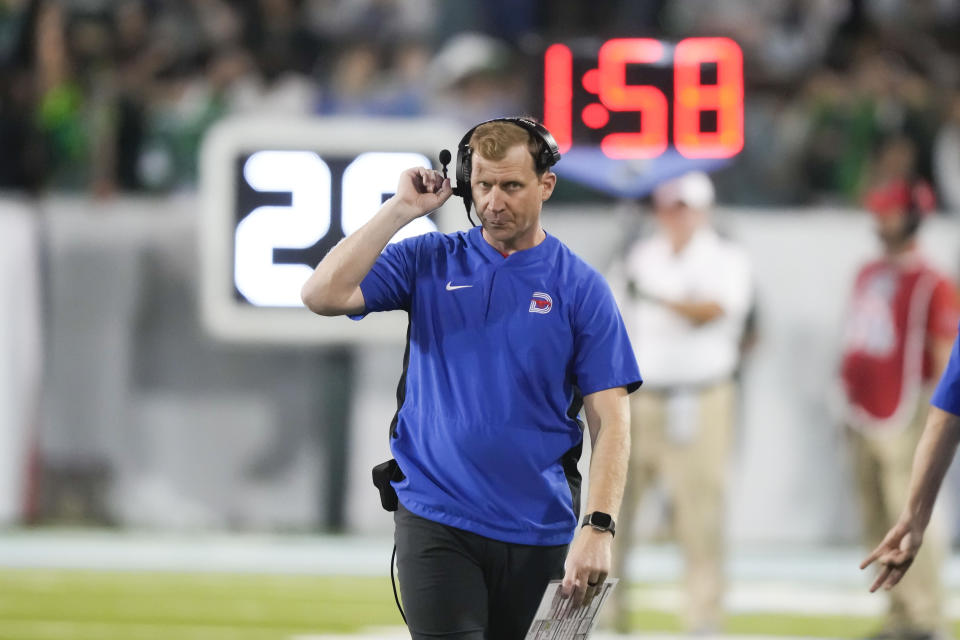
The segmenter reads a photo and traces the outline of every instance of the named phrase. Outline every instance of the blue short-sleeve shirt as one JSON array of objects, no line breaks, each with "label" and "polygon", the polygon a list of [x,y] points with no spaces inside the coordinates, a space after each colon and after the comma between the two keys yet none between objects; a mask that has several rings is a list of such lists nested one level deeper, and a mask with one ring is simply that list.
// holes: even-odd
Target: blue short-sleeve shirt
[{"label": "blue short-sleeve shirt", "polygon": [[502,541],[538,545],[567,544],[576,529],[580,478],[575,466],[582,446],[583,427],[577,417],[585,394],[622,386],[632,393],[642,381],[623,321],[608,285],[601,275],[550,234],[538,246],[504,257],[485,240],[479,227],[466,232],[425,234],[388,246],[361,284],[367,312],[403,309],[410,313],[408,356],[400,391],[401,401],[391,439],[391,449],[406,478],[393,484],[404,507],[422,517]]},{"label": "blue short-sleeve shirt", "polygon": [[960,344],[957,338],[954,342],[949,360],[932,397],[931,404],[954,415],[960,415]]}]

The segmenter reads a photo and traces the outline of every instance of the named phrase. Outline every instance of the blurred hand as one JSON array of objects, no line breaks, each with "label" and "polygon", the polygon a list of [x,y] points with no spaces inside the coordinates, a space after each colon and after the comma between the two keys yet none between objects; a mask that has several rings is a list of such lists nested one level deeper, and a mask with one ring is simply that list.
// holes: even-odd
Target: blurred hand
[{"label": "blurred hand", "polygon": [[587,526],[580,528],[572,543],[565,562],[565,573],[561,587],[562,595],[572,598],[572,606],[589,605],[598,592],[608,575],[611,565],[611,549],[613,536],[610,532],[602,531]]},{"label": "blurred hand", "polygon": [[444,179],[439,171],[419,167],[406,170],[401,174],[395,199],[402,208],[402,214],[409,221],[427,214],[441,206],[452,194],[452,190],[449,179]]},{"label": "blurred hand", "polygon": [[923,533],[923,527],[911,520],[901,518],[869,556],[860,565],[861,571],[876,561],[880,567],[877,577],[870,588],[871,593],[882,587],[888,591],[899,582],[914,560],[921,545]]}]

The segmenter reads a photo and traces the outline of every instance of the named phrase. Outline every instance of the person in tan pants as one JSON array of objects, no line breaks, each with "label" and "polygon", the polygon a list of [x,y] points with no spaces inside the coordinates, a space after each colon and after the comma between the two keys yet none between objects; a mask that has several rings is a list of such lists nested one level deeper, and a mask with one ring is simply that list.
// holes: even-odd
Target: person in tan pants
[{"label": "person in tan pants", "polygon": [[[925,183],[893,179],[876,184],[868,194],[867,205],[875,219],[876,231],[883,247],[883,256],[864,265],[855,280],[844,333],[842,378],[846,401],[846,425],[862,513],[862,532],[869,548],[897,522],[907,500],[913,456],[921,435],[932,385],[948,361],[957,326],[958,308],[955,286],[926,262],[917,247],[916,234],[926,213],[933,209],[933,193]],[[891,593],[888,615],[878,637],[899,640],[918,640],[936,637],[944,632],[943,595],[939,568],[946,548],[935,526],[928,531],[924,546],[916,557],[911,571]]]},{"label": "person in tan pants", "polygon": [[[711,630],[720,628],[724,587],[724,524],[727,465],[732,436],[732,420],[735,395],[734,383],[727,381],[696,389],[669,391],[653,391],[635,394],[631,406],[633,446],[621,515],[621,523],[634,522],[638,505],[645,492],[661,479],[672,501],[673,530],[684,552],[686,565],[684,584],[687,600],[684,615],[686,627],[692,630]],[[682,439],[670,429],[670,419],[684,420],[683,416],[669,416],[676,403],[689,403],[697,428],[688,439]],[[627,554],[617,549],[615,564],[622,566]],[[621,618],[629,614],[627,606],[620,606],[618,613]],[[624,630],[628,627],[626,620],[618,618],[617,627]]]},{"label": "person in tan pants", "polygon": [[629,631],[630,607],[626,563],[639,504],[647,489],[660,483],[666,490],[672,506],[673,530],[684,555],[686,604],[683,614],[688,631],[715,632],[722,626],[724,583],[724,531],[727,470],[732,439],[736,392],[733,377],[738,365],[740,341],[752,297],[752,282],[748,259],[741,249],[715,232],[709,224],[709,211],[713,203],[713,187],[707,175],[692,172],[659,186],[653,194],[656,232],[632,245],[622,266],[621,304],[638,360],[645,374],[645,385],[631,400],[631,455],[617,538],[614,542],[613,574],[625,581],[614,593],[613,624],[619,632]]}]

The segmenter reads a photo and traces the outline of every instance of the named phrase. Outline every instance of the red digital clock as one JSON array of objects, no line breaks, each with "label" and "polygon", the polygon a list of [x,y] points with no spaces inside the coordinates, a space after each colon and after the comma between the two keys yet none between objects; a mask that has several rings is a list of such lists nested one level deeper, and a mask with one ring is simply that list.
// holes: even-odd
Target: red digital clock
[{"label": "red digital clock", "polygon": [[575,145],[597,145],[607,157],[616,159],[653,158],[662,155],[671,144],[683,157],[710,159],[730,158],[740,152],[744,145],[743,62],[740,46],[728,37],[689,38],[673,43],[647,38],[620,38],[600,43],[588,40],[553,44],[545,50],[543,72],[543,123],[553,133],[563,153]]}]

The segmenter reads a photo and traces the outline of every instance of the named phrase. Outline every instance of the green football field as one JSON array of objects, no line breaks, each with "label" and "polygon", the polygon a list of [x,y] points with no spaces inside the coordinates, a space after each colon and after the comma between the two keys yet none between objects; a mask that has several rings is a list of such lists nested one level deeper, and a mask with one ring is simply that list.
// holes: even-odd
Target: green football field
[{"label": "green football field", "polygon": [[[133,640],[220,639],[253,640],[284,639],[333,633],[354,633],[370,627],[398,626],[402,624],[394,604],[389,578],[209,573],[200,574],[47,570],[1,570],[0,575],[0,639],[35,640]],[[876,630],[876,620],[852,617],[761,614],[729,616],[727,629],[729,633],[823,637],[862,637]],[[680,631],[675,615],[652,611],[636,611],[635,625],[638,632]],[[953,631],[960,638],[960,624]]]}]

